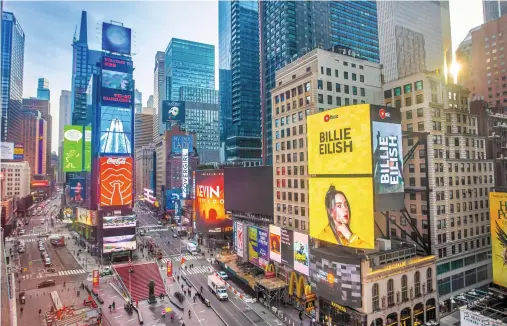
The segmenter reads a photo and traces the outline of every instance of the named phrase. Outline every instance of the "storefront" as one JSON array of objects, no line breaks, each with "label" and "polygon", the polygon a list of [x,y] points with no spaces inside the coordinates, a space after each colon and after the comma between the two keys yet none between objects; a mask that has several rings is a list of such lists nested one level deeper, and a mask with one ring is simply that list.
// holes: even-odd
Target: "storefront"
[{"label": "storefront", "polygon": [[324,325],[329,326],[361,326],[365,324],[367,320],[366,315],[359,312],[351,308],[337,304],[320,296],[319,301],[319,312],[318,321]]}]

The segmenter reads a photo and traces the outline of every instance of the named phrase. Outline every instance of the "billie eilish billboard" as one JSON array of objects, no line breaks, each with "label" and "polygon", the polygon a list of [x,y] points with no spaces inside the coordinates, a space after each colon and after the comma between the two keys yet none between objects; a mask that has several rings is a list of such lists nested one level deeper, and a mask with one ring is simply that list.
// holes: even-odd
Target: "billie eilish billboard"
[{"label": "billie eilish billboard", "polygon": [[398,210],[404,208],[404,192],[401,132],[401,115],[399,109],[366,104],[338,108],[309,116],[307,125],[308,131],[309,188],[312,194],[310,198],[310,236],[331,243],[358,248],[374,248],[374,211]]},{"label": "billie eilish billboard", "polygon": [[492,250],[493,272],[493,283],[494,283],[507,289],[507,193],[494,192],[490,192],[489,196],[490,214],[491,230]]}]

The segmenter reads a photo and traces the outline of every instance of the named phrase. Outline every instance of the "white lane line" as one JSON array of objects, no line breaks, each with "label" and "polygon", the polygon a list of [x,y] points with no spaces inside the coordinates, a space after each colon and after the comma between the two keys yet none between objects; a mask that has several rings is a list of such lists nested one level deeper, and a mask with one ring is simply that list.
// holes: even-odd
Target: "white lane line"
[{"label": "white lane line", "polygon": [[136,320],[136,318],[135,318],[128,320],[128,322],[130,322]]},{"label": "white lane line", "polygon": [[123,316],[124,315],[120,315],[115,317],[113,318],[119,318]]},{"label": "white lane line", "polygon": [[203,310],[198,313],[201,313],[206,312],[208,310]]}]

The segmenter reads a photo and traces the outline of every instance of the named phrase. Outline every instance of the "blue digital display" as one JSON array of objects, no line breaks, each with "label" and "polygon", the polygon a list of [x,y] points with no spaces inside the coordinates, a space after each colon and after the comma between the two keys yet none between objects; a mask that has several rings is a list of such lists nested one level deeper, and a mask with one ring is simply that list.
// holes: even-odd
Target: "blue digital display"
[{"label": "blue digital display", "polygon": [[107,106],[101,106],[100,133],[100,153],[117,154],[128,154],[132,152],[132,110],[129,108],[123,108]]},{"label": "blue digital display", "polygon": [[130,55],[131,51],[131,29],[121,26],[108,23],[102,23],[102,50],[107,51],[125,54]]}]

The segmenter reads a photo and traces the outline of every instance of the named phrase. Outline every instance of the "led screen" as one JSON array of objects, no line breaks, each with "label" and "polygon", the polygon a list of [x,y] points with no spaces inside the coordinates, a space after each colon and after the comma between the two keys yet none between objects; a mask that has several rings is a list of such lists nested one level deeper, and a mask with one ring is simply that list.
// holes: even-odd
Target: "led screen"
[{"label": "led screen", "polygon": [[133,215],[129,215],[127,216],[104,216],[103,219],[103,228],[106,229],[115,228],[136,227],[136,217]]},{"label": "led screen", "polygon": [[224,174],[223,170],[206,170],[204,171],[196,171],[196,197],[195,202],[196,222],[198,231],[205,233],[211,233],[232,232],[232,221],[226,214],[224,206],[224,192],[223,188],[224,184]]},{"label": "led screen", "polygon": [[107,70],[102,70],[102,88],[108,88],[118,90],[133,91],[133,78],[132,74],[123,72]]},{"label": "led screen", "polygon": [[107,51],[124,54],[130,55],[131,51],[131,29],[121,26],[108,23],[102,23],[102,50]]},{"label": "led screen", "polygon": [[100,206],[126,206],[132,204],[132,157],[100,157]]},{"label": "led screen", "polygon": [[69,189],[70,187],[69,199],[71,203],[80,203],[85,201],[86,199],[86,180],[83,178],[72,178],[70,179],[69,180]]},{"label": "led screen", "polygon": [[131,235],[120,236],[108,237],[103,237],[103,252],[108,253],[116,251],[120,251],[135,250],[136,248],[136,235],[135,234]]},{"label": "led screen", "polygon": [[132,110],[123,108],[107,106],[101,106],[100,135],[100,152],[108,154],[127,154],[132,152]]},{"label": "led screen", "polygon": [[101,93],[102,97],[101,106],[109,106],[125,108],[133,108],[132,97],[132,91],[123,90],[117,89],[105,88],[101,88]]}]

